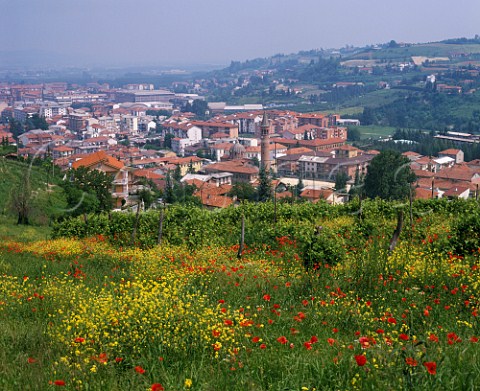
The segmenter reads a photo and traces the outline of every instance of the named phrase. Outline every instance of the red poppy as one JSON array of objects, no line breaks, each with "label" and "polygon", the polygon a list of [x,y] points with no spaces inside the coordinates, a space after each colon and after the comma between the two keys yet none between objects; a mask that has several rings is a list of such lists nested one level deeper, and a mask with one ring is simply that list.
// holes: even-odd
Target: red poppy
[{"label": "red poppy", "polygon": [[164,387],[159,383],[153,383],[151,387],[151,391],[164,391]]},{"label": "red poppy", "polygon": [[367,359],[365,355],[355,355],[355,359],[358,366],[363,366],[367,363]]},{"label": "red poppy", "polygon": [[36,363],[37,361],[35,358],[29,357],[27,360],[28,363],[31,364]]},{"label": "red poppy", "polygon": [[391,317],[390,317],[387,319],[388,323],[396,324],[397,322],[395,318]]},{"label": "red poppy", "polygon": [[436,362],[424,362],[423,364],[426,368],[427,370],[430,374],[435,375],[436,373],[436,369],[437,365]]},{"label": "red poppy", "polygon": [[318,342],[318,338],[316,336],[312,336],[310,340],[310,344],[311,342],[312,344]]},{"label": "red poppy", "polygon": [[270,301],[271,297],[269,294],[265,294],[263,297],[264,300],[266,301]]},{"label": "red poppy", "polygon": [[412,366],[417,366],[418,364],[416,360],[410,357],[407,357],[405,360],[407,365]]},{"label": "red poppy", "polygon": [[429,340],[432,342],[438,342],[439,340],[439,339],[436,335],[432,333],[431,335],[430,333]]},{"label": "red poppy", "polygon": [[332,331],[334,333],[338,333],[339,330],[337,328],[333,328]]},{"label": "red poppy", "polygon": [[123,358],[120,357],[116,357],[115,360],[116,363],[120,363],[122,360],[123,362]]},{"label": "red poppy", "polygon": [[475,343],[477,343],[479,340],[479,338],[474,336],[473,335],[470,339],[470,342]]},{"label": "red poppy", "polygon": [[64,380],[56,380],[52,383],[56,386],[65,386],[66,384]]},{"label": "red poppy", "polygon": [[136,366],[134,369],[137,373],[142,374],[146,373],[145,372],[145,370],[140,366]]},{"label": "red poppy", "polygon": [[224,321],[224,325],[228,326],[232,326],[233,325],[233,321],[229,319],[225,319]]},{"label": "red poppy", "polygon": [[282,344],[286,344],[288,341],[286,337],[284,336],[280,336],[282,337],[277,338],[277,341]]},{"label": "red poppy", "polygon": [[259,347],[261,349],[266,349],[267,345],[266,347],[266,344],[262,343]]},{"label": "red poppy", "polygon": [[335,339],[331,338],[328,338],[327,341],[330,346],[333,346],[334,342],[335,344]]},{"label": "red poppy", "polygon": [[81,337],[76,337],[78,338],[75,338],[74,342],[77,343],[82,343],[86,340],[85,339]]},{"label": "red poppy", "polygon": [[462,341],[458,335],[456,333],[452,332],[447,334],[448,342],[450,345],[456,342],[462,342]]},{"label": "red poppy", "polygon": [[403,333],[402,332],[399,336],[399,339],[406,341],[410,340],[409,339],[409,336]]},{"label": "red poppy", "polygon": [[379,334],[383,334],[384,332],[384,330],[382,329],[378,329],[375,331]]},{"label": "red poppy", "polygon": [[256,343],[259,342],[260,338],[257,336],[252,338],[252,342]]},{"label": "red poppy", "polygon": [[305,341],[304,346],[307,350],[311,350],[312,348],[312,343],[310,342],[306,342]]}]

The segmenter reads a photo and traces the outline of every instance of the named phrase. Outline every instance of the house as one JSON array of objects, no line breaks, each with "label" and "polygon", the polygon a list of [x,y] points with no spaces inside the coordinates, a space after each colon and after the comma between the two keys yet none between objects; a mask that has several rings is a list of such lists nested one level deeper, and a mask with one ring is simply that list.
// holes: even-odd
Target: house
[{"label": "house", "polygon": [[201,129],[201,138],[211,138],[213,134],[220,133],[224,133],[228,134],[230,138],[237,138],[239,133],[238,125],[227,122],[211,121],[212,122],[204,121],[192,121],[192,125],[197,127]]},{"label": "house", "polygon": [[306,188],[302,192],[301,191],[300,198],[305,199],[311,202],[317,202],[321,200],[324,200],[329,203],[334,203],[335,201],[335,194],[333,190],[331,189],[322,189]]},{"label": "house", "polygon": [[223,173],[229,173],[233,174],[232,183],[242,182],[245,183],[253,183],[258,176],[259,171],[258,167],[254,166],[250,164],[244,158],[239,160],[234,160],[222,162],[214,163],[206,166],[202,169],[208,174]]},{"label": "house", "polygon": [[459,164],[464,162],[464,152],[460,149],[455,149],[451,148],[446,150],[441,151],[438,153],[439,157],[449,157],[453,159],[454,159],[455,164]]},{"label": "house", "polygon": [[74,153],[74,149],[70,147],[63,145],[55,147],[54,147],[52,151],[52,155],[53,159],[66,158],[70,157]]},{"label": "house", "polygon": [[444,197],[451,198],[457,198],[468,199],[470,195],[470,190],[468,187],[460,186],[455,186],[444,192]]},{"label": "house", "polygon": [[100,151],[88,155],[72,163],[72,168],[77,169],[81,167],[98,170],[105,173],[113,178],[113,182],[112,197],[116,208],[120,207],[127,202],[130,194],[130,188],[132,184],[132,177],[130,174],[131,169],[127,168],[124,163],[107,154],[105,151]]}]

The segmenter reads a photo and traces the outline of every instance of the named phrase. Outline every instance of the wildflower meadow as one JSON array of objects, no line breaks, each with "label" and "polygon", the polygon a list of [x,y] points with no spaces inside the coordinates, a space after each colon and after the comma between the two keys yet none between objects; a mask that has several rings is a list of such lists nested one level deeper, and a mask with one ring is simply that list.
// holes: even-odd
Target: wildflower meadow
[{"label": "wildflower meadow", "polygon": [[480,326],[478,320],[480,297],[480,250],[474,245],[465,252],[457,251],[462,214],[445,213],[413,216],[412,222],[393,251],[387,249],[395,224],[395,218],[382,215],[377,209],[376,215],[359,223],[357,215],[335,215],[312,219],[312,227],[322,225],[319,243],[304,243],[294,234],[280,235],[282,219],[268,243],[246,243],[240,257],[238,244],[190,246],[186,243],[168,243],[141,247],[123,245],[102,234],[80,237],[44,238],[40,235],[18,234],[2,224],[0,253],[0,389],[5,390],[336,390],[473,390],[480,388]]}]

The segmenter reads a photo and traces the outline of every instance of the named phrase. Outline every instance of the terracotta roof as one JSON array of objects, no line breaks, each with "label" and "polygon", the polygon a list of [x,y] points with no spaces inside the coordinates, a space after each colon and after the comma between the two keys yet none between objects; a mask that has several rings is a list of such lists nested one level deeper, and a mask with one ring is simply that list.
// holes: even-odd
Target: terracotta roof
[{"label": "terracotta roof", "polygon": [[300,195],[301,198],[308,198],[313,200],[322,199],[326,199],[331,196],[334,192],[333,190],[329,189],[304,189]]},{"label": "terracotta roof", "polygon": [[294,148],[291,148],[288,150],[286,152],[287,155],[306,154],[312,154],[313,152],[310,148],[302,147],[298,147]]},{"label": "terracotta roof", "polygon": [[448,154],[453,155],[451,154],[455,155],[459,152],[462,152],[460,151],[462,150],[458,149],[451,148],[446,150],[441,151],[438,153],[439,155],[442,154]]},{"label": "terracotta roof", "polygon": [[468,191],[469,194],[470,190],[468,187],[456,186],[455,186],[449,189],[444,193],[444,197],[460,196],[463,193]]},{"label": "terracotta roof", "polygon": [[228,172],[246,174],[253,175],[258,174],[259,170],[258,168],[254,166],[249,164],[245,164],[245,162],[232,160],[232,161],[214,163],[209,165],[205,167],[205,171],[210,172]]},{"label": "terracotta roof", "polygon": [[65,152],[74,151],[74,149],[66,146],[61,145],[63,146],[60,146],[53,148],[53,151],[61,152]]},{"label": "terracotta roof", "polygon": [[233,199],[229,197],[221,195],[214,195],[197,193],[196,196],[200,198],[202,204],[208,207],[222,208],[226,208],[234,203]]},{"label": "terracotta roof", "polygon": [[72,164],[72,168],[76,169],[80,167],[90,167],[96,164],[103,163],[106,165],[110,166],[119,170],[123,168],[124,164],[113,157],[109,155],[104,151],[100,151],[88,155],[80,160],[76,161]]},{"label": "terracotta roof", "polygon": [[458,180],[471,181],[476,172],[476,171],[467,165],[463,164],[459,164],[454,166],[450,168],[446,168],[436,173],[435,176],[439,178]]},{"label": "terracotta roof", "polygon": [[136,177],[138,177],[150,179],[163,179],[166,178],[162,175],[156,173],[152,170],[150,170],[144,169],[134,170],[133,175]]},{"label": "terracotta roof", "polygon": [[[415,194],[415,199],[431,199],[432,197],[432,193],[431,189],[421,188],[416,188],[414,192]],[[437,191],[434,191],[434,197],[437,198],[439,194]]]}]

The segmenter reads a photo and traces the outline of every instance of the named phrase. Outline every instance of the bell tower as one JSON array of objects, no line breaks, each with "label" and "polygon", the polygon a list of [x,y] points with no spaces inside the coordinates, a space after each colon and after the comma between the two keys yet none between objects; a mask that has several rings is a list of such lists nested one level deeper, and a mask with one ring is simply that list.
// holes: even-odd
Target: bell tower
[{"label": "bell tower", "polygon": [[268,118],[266,111],[265,110],[263,117],[261,125],[261,165],[267,173],[270,171],[270,140],[269,127],[270,129]]}]

